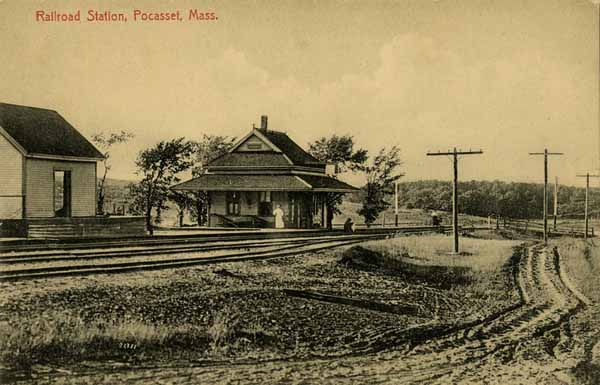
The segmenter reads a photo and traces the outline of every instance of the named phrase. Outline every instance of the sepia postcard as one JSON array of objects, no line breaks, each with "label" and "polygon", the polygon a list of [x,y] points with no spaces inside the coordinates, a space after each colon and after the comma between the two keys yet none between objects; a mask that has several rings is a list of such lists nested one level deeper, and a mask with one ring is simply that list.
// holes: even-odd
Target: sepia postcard
[{"label": "sepia postcard", "polygon": [[0,0],[0,384],[495,384],[600,385],[600,116],[600,1],[593,0]]}]

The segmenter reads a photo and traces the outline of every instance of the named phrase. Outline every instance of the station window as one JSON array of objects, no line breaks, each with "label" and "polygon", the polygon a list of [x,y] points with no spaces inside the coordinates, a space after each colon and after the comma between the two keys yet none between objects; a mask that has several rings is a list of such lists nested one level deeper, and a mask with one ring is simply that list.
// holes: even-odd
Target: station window
[{"label": "station window", "polygon": [[263,192],[259,192],[259,203],[258,212],[259,216],[268,216],[272,215],[273,208],[272,207],[271,192],[269,191],[261,191]]},{"label": "station window", "polygon": [[240,193],[238,192],[232,191],[234,192],[227,192],[226,197],[227,216],[228,215],[240,215]]}]

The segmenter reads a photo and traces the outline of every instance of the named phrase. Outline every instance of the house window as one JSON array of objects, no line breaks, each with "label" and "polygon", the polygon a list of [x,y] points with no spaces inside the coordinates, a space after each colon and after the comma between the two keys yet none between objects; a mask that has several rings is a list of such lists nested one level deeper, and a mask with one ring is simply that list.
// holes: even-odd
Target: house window
[{"label": "house window", "polygon": [[227,192],[226,195],[226,199],[227,215],[240,215],[240,193],[238,192],[232,191],[234,192]]},{"label": "house window", "polygon": [[272,207],[271,192],[269,191],[262,191],[264,192],[259,192],[259,197],[258,212],[259,216],[268,216],[272,215],[273,208]]}]

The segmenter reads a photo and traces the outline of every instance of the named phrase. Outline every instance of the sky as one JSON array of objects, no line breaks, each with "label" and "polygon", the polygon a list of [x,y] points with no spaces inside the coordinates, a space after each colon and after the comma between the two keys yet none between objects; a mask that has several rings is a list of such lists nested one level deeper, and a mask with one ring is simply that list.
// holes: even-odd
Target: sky
[{"label": "sky", "polygon": [[[195,141],[208,134],[242,137],[267,114],[270,128],[285,131],[302,146],[323,136],[352,134],[357,144],[375,154],[381,147],[400,146],[406,180],[436,179],[451,180],[451,162],[444,157],[426,157],[427,152],[454,148],[483,150],[484,154],[461,158],[459,179],[463,180],[543,181],[543,159],[527,154],[548,149],[565,155],[550,158],[550,175],[569,185],[585,185],[575,175],[599,169],[599,6],[587,0],[487,0],[347,1],[336,0],[258,1],[46,1],[0,0],[0,102],[55,109],[88,138],[95,132],[131,131],[136,138],[111,152],[112,169],[109,178],[134,179],[136,153],[158,142],[182,136]],[[135,8],[143,12],[180,12],[183,21],[142,22],[132,20]],[[67,13],[81,11],[82,22],[37,22],[36,11]],[[88,10],[123,12],[128,22],[86,22]],[[187,20],[190,9],[215,13],[216,21]],[[360,175],[345,175],[345,180],[360,184]]]}]

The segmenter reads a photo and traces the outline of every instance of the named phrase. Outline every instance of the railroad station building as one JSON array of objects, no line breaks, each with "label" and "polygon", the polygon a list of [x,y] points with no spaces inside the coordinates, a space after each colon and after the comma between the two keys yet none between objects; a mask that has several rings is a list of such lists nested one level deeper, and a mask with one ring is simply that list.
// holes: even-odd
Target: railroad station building
[{"label": "railroad station building", "polygon": [[278,206],[284,211],[284,223],[286,228],[311,228],[326,227],[328,215],[333,215],[327,212],[327,199],[333,199],[337,195],[353,192],[358,189],[335,178],[328,172],[331,168],[308,153],[292,140],[286,133],[269,129],[267,116],[261,116],[261,127],[255,128],[243,137],[225,154],[210,161],[204,174],[172,187],[173,190],[190,192],[205,191],[209,197],[208,218],[209,226],[238,227],[274,227],[275,219],[273,213]]},{"label": "railroad station building", "polygon": [[103,159],[103,154],[56,111],[46,109],[0,103],[0,236],[26,236],[48,238],[141,234],[145,231],[143,218],[109,218],[96,216],[96,190],[97,162]]}]

